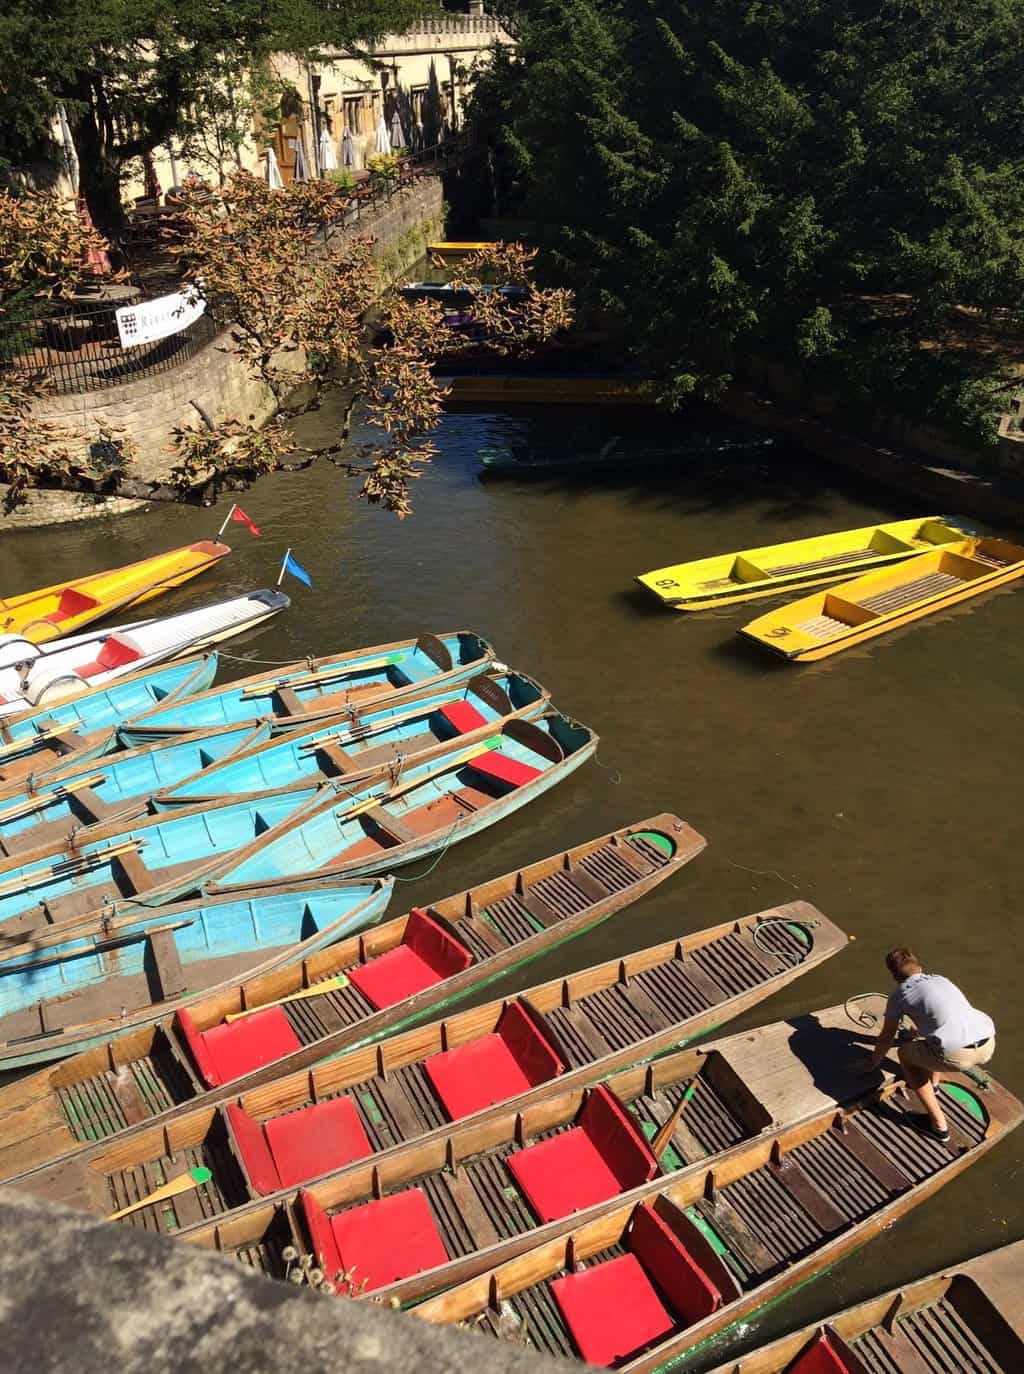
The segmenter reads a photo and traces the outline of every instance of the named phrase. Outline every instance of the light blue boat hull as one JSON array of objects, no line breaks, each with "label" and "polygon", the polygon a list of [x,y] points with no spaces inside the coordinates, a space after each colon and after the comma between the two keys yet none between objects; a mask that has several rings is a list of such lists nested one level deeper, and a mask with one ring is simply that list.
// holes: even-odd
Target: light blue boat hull
[{"label": "light blue boat hull", "polygon": [[100,1045],[166,1017],[172,1010],[300,959],[380,922],[393,892],[393,879],[349,883],[318,881],[273,893],[235,896],[175,906],[148,913],[118,933],[116,953],[97,952],[92,934],[45,949],[46,963],[40,967],[37,953],[0,962],[0,1038],[5,1034],[4,1020],[45,1000],[70,997],[111,983],[111,1000],[116,1002],[117,980],[144,973],[147,928],[186,922],[175,933],[176,947],[186,974],[204,961],[252,955],[251,964],[221,980],[204,980],[179,998],[142,1007],[125,1017],[116,1014],[64,1033],[40,1034],[0,1043],[0,1071],[48,1062]]},{"label": "light blue boat hull", "polygon": [[[486,670],[494,656],[491,645],[471,632],[459,633],[363,649],[318,662],[315,683],[301,681],[311,676],[308,664],[297,664],[275,674],[246,679],[147,712],[124,725],[120,731],[123,742],[138,745],[169,735],[274,715],[276,727],[286,729],[306,725],[350,708],[360,709],[360,700],[404,699],[468,679]],[[292,715],[278,693],[283,688],[293,694],[301,713]],[[438,643],[451,662],[446,670],[427,650]]]},{"label": "light blue boat hull", "polygon": [[[311,745],[316,740],[340,746],[352,766],[345,778],[359,779],[363,760],[367,770],[378,770],[404,758],[411,760],[429,750],[433,756],[460,747],[465,736],[458,735],[442,713],[442,708],[464,702],[472,703],[483,723],[471,733],[473,738],[499,730],[505,714],[531,720],[542,715],[548,705],[546,691],[525,674],[494,675],[476,693],[472,682],[407,702],[401,702],[353,718],[347,717],[278,735],[272,743],[202,771],[188,781],[152,798],[157,811],[226,800],[233,796],[260,796],[322,778],[321,757]],[[492,691],[496,686],[505,700]]]}]

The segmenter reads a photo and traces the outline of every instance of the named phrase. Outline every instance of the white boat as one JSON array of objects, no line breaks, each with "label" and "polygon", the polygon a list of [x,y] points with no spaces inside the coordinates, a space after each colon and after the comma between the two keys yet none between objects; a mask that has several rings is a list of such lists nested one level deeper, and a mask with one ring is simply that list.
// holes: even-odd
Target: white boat
[{"label": "white boat", "polygon": [[196,653],[262,623],[291,604],[287,595],[277,590],[265,589],[169,617],[151,618],[40,645],[16,635],[0,636],[0,717],[7,717],[73,697],[84,691],[171,658]]}]

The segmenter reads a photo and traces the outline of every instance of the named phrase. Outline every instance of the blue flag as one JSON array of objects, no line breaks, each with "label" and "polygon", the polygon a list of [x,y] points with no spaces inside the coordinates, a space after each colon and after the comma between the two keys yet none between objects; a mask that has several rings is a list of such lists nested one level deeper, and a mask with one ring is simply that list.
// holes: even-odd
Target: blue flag
[{"label": "blue flag", "polygon": [[282,577],[286,572],[291,574],[312,590],[313,584],[310,575],[289,550],[285,555],[282,567]]}]

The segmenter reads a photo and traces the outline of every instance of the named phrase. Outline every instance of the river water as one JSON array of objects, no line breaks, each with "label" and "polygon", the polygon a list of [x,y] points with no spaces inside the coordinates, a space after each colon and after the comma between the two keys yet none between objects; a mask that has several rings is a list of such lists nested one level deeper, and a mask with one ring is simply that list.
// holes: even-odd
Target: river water
[{"label": "river water", "polygon": [[[440,428],[440,456],[415,490],[415,515],[403,523],[356,500],[354,483],[331,466],[266,478],[241,501],[264,532],[255,540],[239,524],[228,527],[235,553],[213,574],[153,606],[164,613],[272,583],[288,544],[312,576],[314,591],[289,580],[292,608],[252,639],[225,645],[229,653],[279,661],[462,627],[492,640],[501,659],[543,680],[560,707],[597,729],[600,758],[511,820],[449,852],[430,875],[401,886],[397,909],[425,902],[657,811],[676,810],[709,838],[709,849],[671,883],[595,932],[529,967],[530,983],[798,896],[814,903],[857,939],[848,950],[739,1023],[737,1029],[887,986],[882,956],[892,944],[912,943],[928,966],[955,978],[997,1021],[1000,1048],[992,1068],[1013,1091],[1024,1094],[1024,1055],[1016,922],[1020,909],[1020,746],[1024,733],[1024,592],[1006,591],[815,666],[795,667],[760,656],[733,631],[770,602],[693,616],[665,612],[633,590],[633,575],[670,562],[921,513],[883,491],[863,488],[820,462],[782,451],[687,461],[670,477],[661,469],[532,481],[479,480],[480,448],[588,452],[615,437],[623,453],[648,445],[653,422],[639,413],[538,409],[448,414]],[[757,1330],[765,1336],[1024,1233],[1023,1131],[853,1259],[767,1315]],[[157,506],[148,514],[4,536],[5,592],[12,593],[215,534],[227,505],[212,511]],[[314,439],[337,419],[328,411],[304,421]],[[227,661],[222,677],[256,669]]]}]

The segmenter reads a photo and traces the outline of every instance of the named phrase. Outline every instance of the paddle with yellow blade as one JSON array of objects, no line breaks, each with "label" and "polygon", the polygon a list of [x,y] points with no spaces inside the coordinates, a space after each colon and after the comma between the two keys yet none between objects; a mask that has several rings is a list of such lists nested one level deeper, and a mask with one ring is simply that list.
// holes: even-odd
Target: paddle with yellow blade
[{"label": "paddle with yellow blade", "polygon": [[20,819],[36,811],[43,810],[47,805],[64,799],[81,790],[95,786],[105,781],[105,773],[96,773],[72,782],[56,786],[52,791],[36,795],[5,809],[0,809],[0,821]]},{"label": "paddle with yellow blade", "polygon": [[208,1183],[212,1177],[211,1169],[203,1166],[199,1166],[161,1186],[137,1201],[109,1215],[106,1219],[110,1221],[118,1220],[147,1206],[184,1193]]},{"label": "paddle with yellow blade", "polygon": [[84,854],[67,857],[52,865],[26,874],[20,873],[9,879],[0,881],[0,895],[32,887],[56,877],[67,877],[78,876],[119,855],[138,852],[144,845],[140,840],[128,840]]},{"label": "paddle with yellow blade", "polygon": [[234,1013],[227,1014],[224,1019],[228,1023],[244,1018],[267,1009],[323,994],[330,991],[344,989],[349,983],[348,976],[339,974],[273,1001]]},{"label": "paddle with yellow blade", "polygon": [[687,1088],[671,1115],[666,1121],[655,1136],[651,1146],[652,1153],[658,1161],[668,1147],[672,1137],[684,1110],[695,1093],[699,1080],[695,1077]]}]

